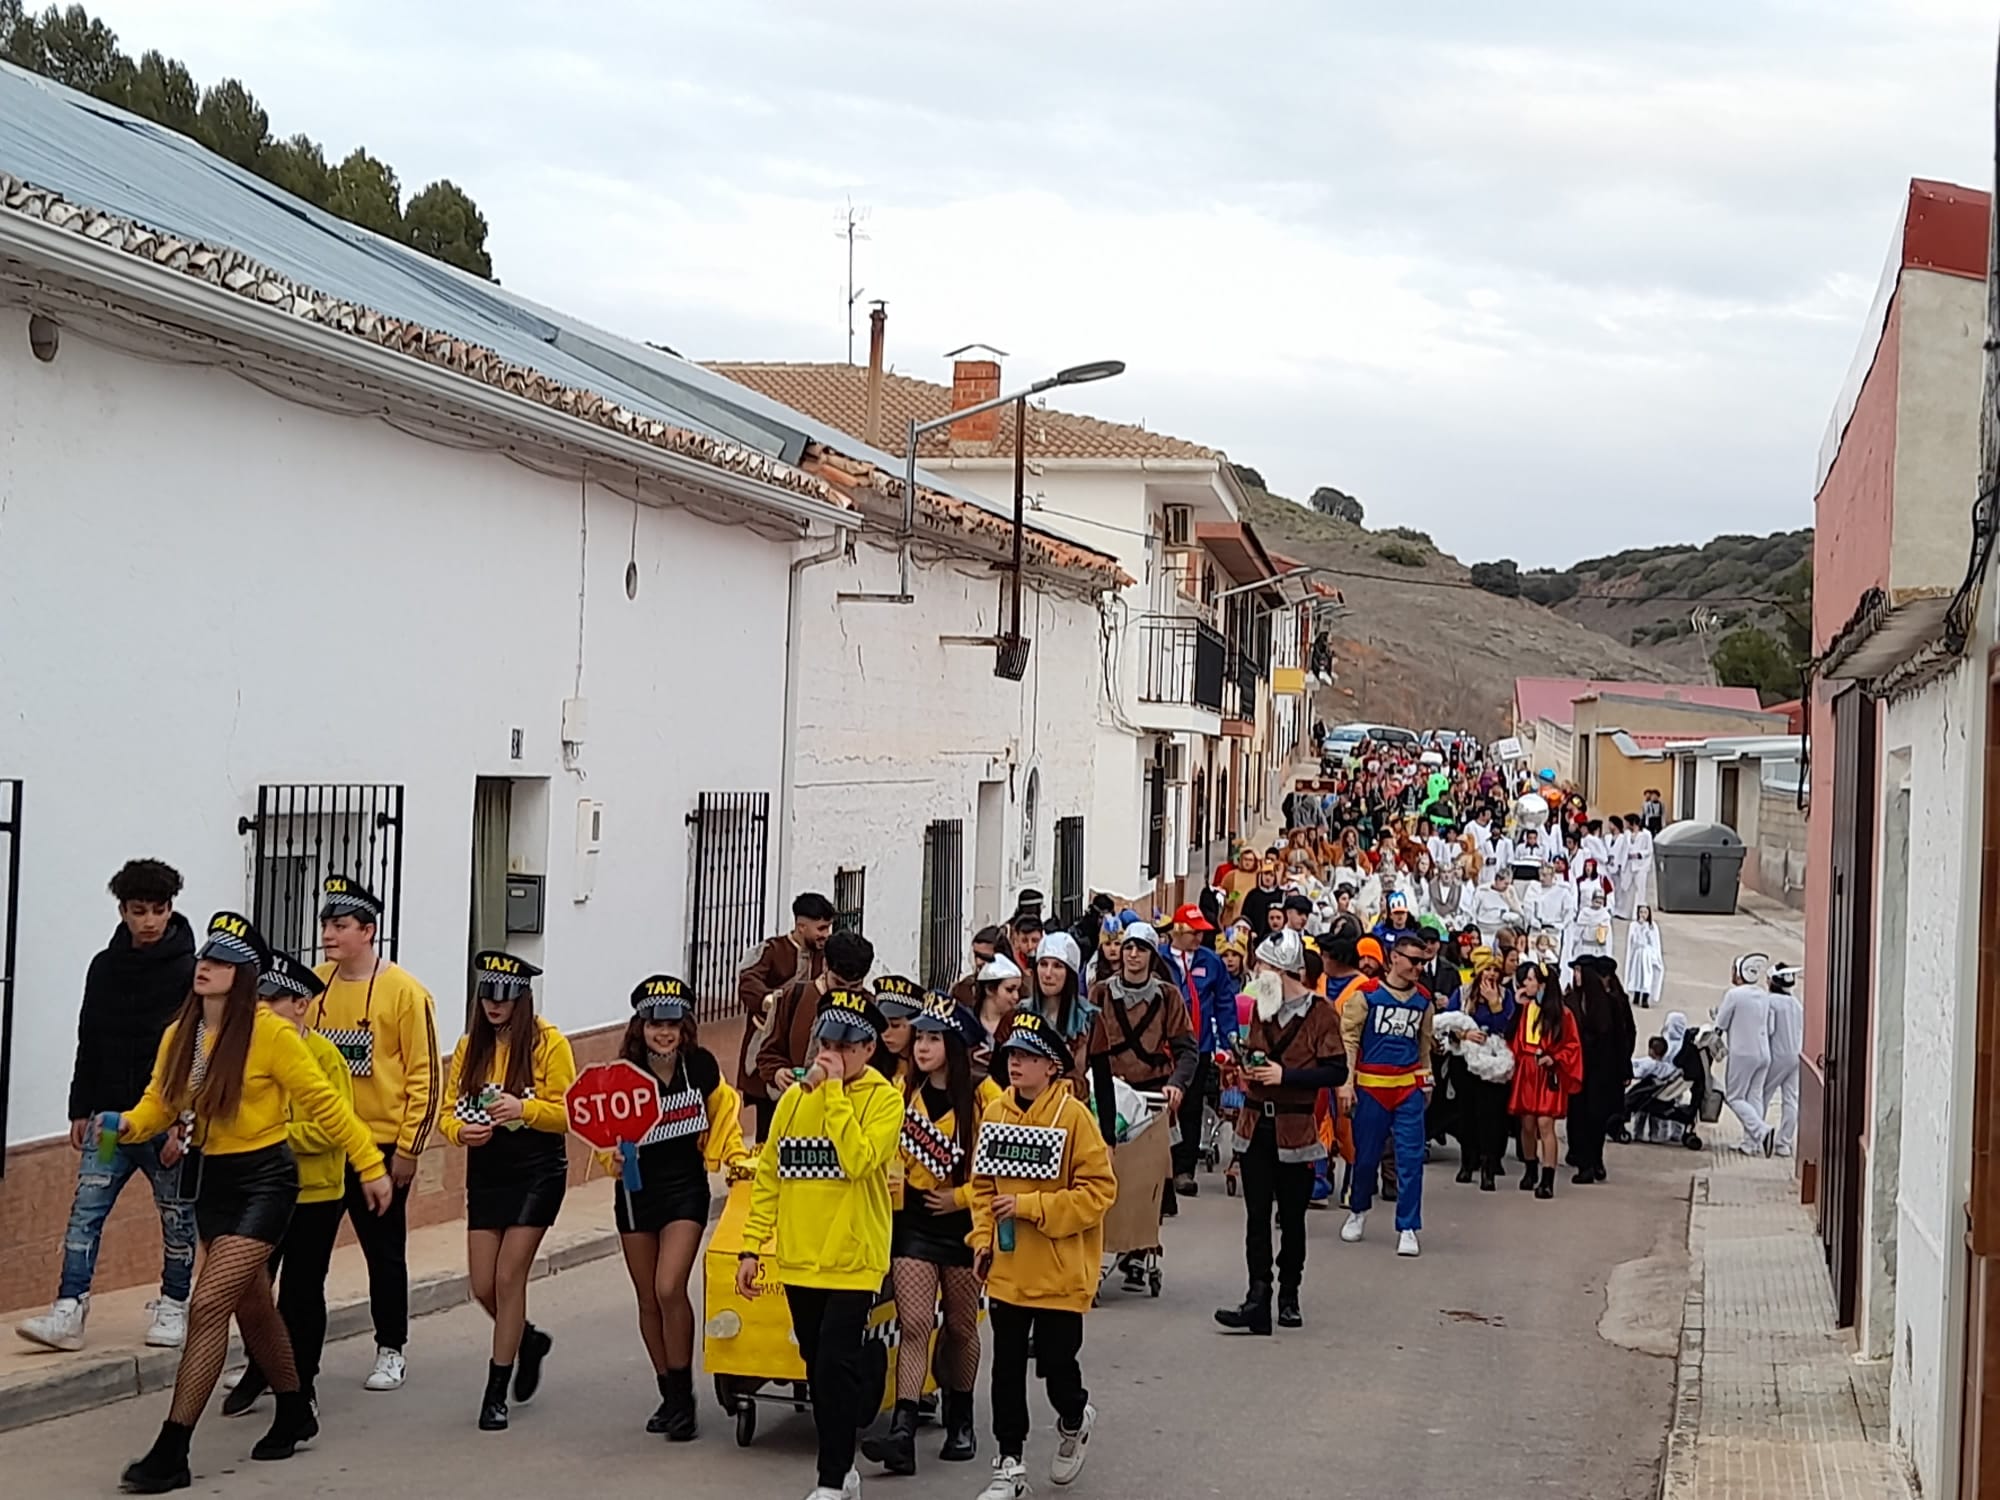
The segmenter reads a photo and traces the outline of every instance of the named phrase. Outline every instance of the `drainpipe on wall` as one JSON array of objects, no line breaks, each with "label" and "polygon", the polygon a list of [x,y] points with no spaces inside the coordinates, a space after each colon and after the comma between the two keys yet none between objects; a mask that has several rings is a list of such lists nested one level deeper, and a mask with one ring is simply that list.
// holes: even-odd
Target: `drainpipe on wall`
[{"label": "drainpipe on wall", "polygon": [[848,527],[836,527],[828,547],[794,560],[789,569],[778,825],[778,854],[775,888],[775,909],[782,915],[788,908],[791,892],[794,836],[793,811],[795,796],[799,684],[798,657],[801,628],[801,581],[806,570],[839,558],[847,551],[850,535]]}]

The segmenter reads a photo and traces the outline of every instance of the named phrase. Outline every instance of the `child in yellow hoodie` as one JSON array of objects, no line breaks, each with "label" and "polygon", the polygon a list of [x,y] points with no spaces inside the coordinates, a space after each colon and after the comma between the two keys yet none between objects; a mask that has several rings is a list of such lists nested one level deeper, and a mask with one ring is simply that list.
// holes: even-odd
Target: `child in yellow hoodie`
[{"label": "child in yellow hoodie", "polygon": [[974,1264],[987,1282],[993,1341],[991,1394],[998,1456],[982,1500],[1017,1500],[1030,1489],[1022,1460],[1028,1433],[1027,1365],[1030,1342],[1051,1403],[1058,1414],[1058,1442],[1049,1477],[1058,1487],[1072,1483],[1083,1468],[1095,1418],[1079,1364],[1084,1318],[1099,1280],[1104,1219],[1118,1192],[1110,1155],[1094,1115],[1069,1089],[1053,1086],[1070,1069],[1070,1050],[1039,1015],[1021,1011],[1003,1045],[1011,1088],[985,1110],[973,1163]]},{"label": "child in yellow hoodie", "polygon": [[902,1092],[869,1065],[885,1028],[881,1012],[865,992],[837,988],[820,999],[811,1033],[815,1060],[777,1102],[768,1136],[759,1154],[736,1286],[746,1299],[758,1295],[762,1257],[775,1240],[774,1279],[784,1288],[800,1353],[808,1373],[819,1444],[817,1485],[806,1500],[839,1500],[859,1494],[860,1480],[854,1465],[859,1428],[874,1412],[878,1394],[862,1389],[862,1353],[867,1320],[890,1266],[892,1215],[888,1171],[897,1158],[905,1108]]}]

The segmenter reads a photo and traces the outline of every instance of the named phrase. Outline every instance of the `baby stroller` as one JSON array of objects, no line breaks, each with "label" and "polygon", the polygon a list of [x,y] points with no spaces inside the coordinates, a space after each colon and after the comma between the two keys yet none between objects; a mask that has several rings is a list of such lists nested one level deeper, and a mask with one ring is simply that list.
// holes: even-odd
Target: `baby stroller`
[{"label": "baby stroller", "polygon": [[1631,1139],[1644,1143],[1678,1143],[1690,1150],[1700,1150],[1704,1144],[1697,1129],[1699,1123],[1713,1123],[1719,1116],[1722,1095],[1707,1083],[1724,1047],[1720,1033],[1711,1025],[1688,1031],[1673,1061],[1675,1072],[1669,1079],[1642,1079],[1629,1086],[1625,1100],[1625,1121],[1618,1122],[1621,1131],[1629,1121]]}]

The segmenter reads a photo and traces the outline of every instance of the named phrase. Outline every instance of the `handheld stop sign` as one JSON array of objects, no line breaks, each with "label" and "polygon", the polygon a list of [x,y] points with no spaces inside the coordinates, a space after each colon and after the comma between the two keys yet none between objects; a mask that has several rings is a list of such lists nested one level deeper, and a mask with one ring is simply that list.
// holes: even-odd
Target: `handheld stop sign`
[{"label": "handheld stop sign", "polygon": [[636,1065],[623,1059],[590,1066],[581,1071],[564,1096],[571,1131],[597,1149],[618,1154],[622,1162],[622,1177],[627,1191],[636,1194],[641,1185],[636,1144],[662,1123],[664,1113],[654,1079]]}]

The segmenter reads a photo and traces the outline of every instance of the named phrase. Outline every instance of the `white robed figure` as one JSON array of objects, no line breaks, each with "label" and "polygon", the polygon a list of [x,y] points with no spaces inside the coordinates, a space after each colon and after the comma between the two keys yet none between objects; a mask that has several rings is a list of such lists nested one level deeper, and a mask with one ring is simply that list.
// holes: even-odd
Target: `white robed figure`
[{"label": "white robed figure", "polygon": [[1735,1149],[1745,1154],[1763,1154],[1770,1131],[1766,1118],[1771,1052],[1772,994],[1761,982],[1772,966],[1767,954],[1756,953],[1739,956],[1733,968],[1734,986],[1726,993],[1714,1024],[1727,1037],[1728,1055],[1724,1093],[1727,1104],[1742,1125],[1745,1139]]},{"label": "white robed figure", "polygon": [[1649,899],[1650,878],[1654,858],[1652,834],[1641,825],[1629,825],[1625,838],[1625,851],[1618,878],[1614,907],[1621,919],[1630,920],[1637,908]]},{"label": "white robed figure", "polygon": [[1638,905],[1628,931],[1625,961],[1622,978],[1633,1001],[1643,1007],[1650,1006],[1654,997],[1663,997],[1665,968],[1660,930],[1648,905]]},{"label": "white robed figure", "polygon": [[1577,913],[1568,928],[1562,958],[1565,970],[1580,957],[1611,957],[1612,915],[1608,905],[1608,898],[1601,885],[1594,885],[1588,890],[1586,903]]}]

